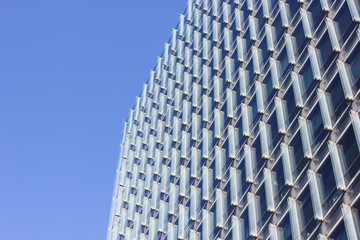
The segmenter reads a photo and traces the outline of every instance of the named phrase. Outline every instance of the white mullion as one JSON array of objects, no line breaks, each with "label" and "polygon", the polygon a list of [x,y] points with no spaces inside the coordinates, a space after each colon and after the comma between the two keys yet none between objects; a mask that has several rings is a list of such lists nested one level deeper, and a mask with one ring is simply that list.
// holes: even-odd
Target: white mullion
[{"label": "white mullion", "polygon": [[[326,23],[330,40],[333,50],[339,52],[341,51],[341,49],[339,41],[339,35],[336,27],[332,19],[328,18],[326,18]],[[327,0],[323,0],[322,2],[325,1]]]},{"label": "white mullion", "polygon": [[295,166],[293,149],[288,145],[284,143],[281,143],[281,154],[283,167],[285,182],[285,184],[289,186],[293,186],[294,182],[294,178],[293,173]]},{"label": "white mullion", "polygon": [[360,150],[360,120],[358,112],[354,111],[355,110],[350,110],[350,116],[352,124],[352,125],[355,135],[356,143],[357,141],[358,150]]},{"label": "white mullion", "polygon": [[224,23],[229,23],[227,24],[231,23],[230,14],[230,5],[228,3],[224,2],[223,1],[222,7],[223,5],[223,17]]},{"label": "white mullion", "polygon": [[306,10],[302,8],[301,7],[300,12],[303,27],[304,29],[305,37],[311,39],[313,37],[312,32],[311,25],[312,27],[311,14],[311,13]]},{"label": "white mullion", "polygon": [[228,128],[228,139],[229,153],[229,157],[234,158],[235,158],[238,151],[239,145],[239,133],[238,128],[237,128],[233,126],[229,125]]},{"label": "white mullion", "polygon": [[301,212],[300,208],[300,204],[296,199],[289,197],[288,200],[289,211],[291,228],[292,238],[295,239],[303,239],[301,235],[302,229],[303,231],[303,224]]},{"label": "white mullion", "polygon": [[250,136],[250,112],[249,114],[250,110],[249,107],[245,104],[242,103],[241,105],[242,113],[242,122],[243,132],[244,136]]},{"label": "white mullion", "polygon": [[225,58],[225,69],[226,81],[231,83],[235,82],[233,81],[234,67],[234,60],[231,58],[227,56]]},{"label": "white mullion", "polygon": [[296,106],[303,108],[304,106],[303,99],[302,94],[303,96],[303,85],[301,80],[300,82],[299,76],[297,73],[293,72],[291,74],[292,84]]},{"label": "white mullion", "polygon": [[280,89],[280,65],[279,61],[273,58],[270,58],[270,69],[272,84],[274,89]]},{"label": "white mullion", "polygon": [[292,36],[288,34],[285,34],[286,49],[289,61],[290,64],[295,65],[296,63],[295,51],[294,50],[295,38]]},{"label": "white mullion", "polygon": [[356,240],[360,239],[359,216],[358,218],[358,215],[357,210],[350,207],[350,206],[343,203],[341,206],[342,213],[346,231],[346,236],[347,234],[348,239],[352,239]]},{"label": "white mullion", "polygon": [[265,85],[262,83],[258,81],[255,82],[256,96],[256,100],[258,111],[259,112],[263,114],[265,113],[265,103],[264,99],[265,91]]},{"label": "white mullion", "polygon": [[290,16],[289,9],[289,4],[286,3],[282,1],[279,1],[280,13],[281,18],[282,22],[282,25],[287,28],[289,28],[289,14]]},{"label": "white mullion", "polygon": [[341,83],[344,91],[345,97],[345,98],[349,100],[353,100],[354,99],[354,95],[352,89],[352,77],[350,71],[349,73],[348,64],[340,60],[337,60],[337,65],[339,72]]},{"label": "white mullion", "polygon": [[225,192],[220,189],[216,189],[216,223],[217,227],[224,228],[225,226],[225,222],[227,217],[226,214],[227,209],[226,198],[226,192]]},{"label": "white mullion", "polygon": [[230,192],[231,204],[237,206],[241,205],[240,204],[241,192],[242,181],[241,183],[241,171],[233,167],[230,167]]},{"label": "white mullion", "polygon": [[275,28],[271,25],[266,23],[265,26],[266,38],[268,49],[268,50],[273,52],[274,50],[275,52],[275,43],[274,45],[275,40],[274,38],[275,34],[274,31],[275,33]]},{"label": "white mullion", "polygon": [[210,198],[212,190],[213,184],[213,170],[207,167],[203,167],[202,170],[203,177],[202,182],[202,199],[208,201],[212,200]]},{"label": "white mullion", "polygon": [[238,61],[243,62],[245,62],[245,58],[246,52],[245,54],[246,44],[245,42],[246,40],[239,36],[238,35],[236,39],[237,47],[237,51]]},{"label": "white mullion", "polygon": [[223,94],[223,81],[220,77],[216,76],[214,76],[214,101],[217,102],[221,102],[221,98]]},{"label": "white mullion", "polygon": [[199,149],[192,147],[191,150],[191,177],[198,178],[200,178],[199,173],[201,166],[201,151]]},{"label": "white mullion", "polygon": [[286,110],[285,105],[286,104],[283,100],[278,97],[275,97],[275,100],[276,116],[278,128],[278,131],[283,134],[287,133],[286,132],[285,113]]},{"label": "white mullion", "polygon": [[215,20],[213,20],[212,25],[213,31],[212,35],[213,33],[213,41],[216,42],[220,42],[220,34],[221,32],[220,27],[221,27],[220,23]]},{"label": "white mullion", "polygon": [[215,146],[215,178],[221,180],[223,180],[223,178],[225,171],[225,163],[226,165],[225,158],[225,149],[222,148],[218,146]]},{"label": "white mullion", "polygon": [[257,224],[260,218],[260,201],[259,197],[252,193],[248,192],[247,195],[248,205],[248,209],[249,227],[249,231],[251,236],[256,237],[259,229]]},{"label": "white mullion", "polygon": [[234,215],[231,217],[232,231],[232,239],[235,240],[245,240],[245,225],[243,220],[238,217]]},{"label": "white mullion", "polygon": [[215,137],[220,139],[221,137],[221,135],[224,129],[224,112],[219,109],[215,109],[214,112],[214,123],[215,121],[214,127],[214,131]]},{"label": "white mullion", "polygon": [[264,173],[265,189],[266,196],[267,210],[271,212],[275,212],[276,206],[275,200],[276,188],[275,184],[276,182],[276,178],[275,174],[277,173],[271,171],[270,169],[264,168],[263,173]]},{"label": "white mullion", "polygon": [[319,220],[323,220],[324,216],[324,210],[322,206],[323,200],[324,195],[321,180],[321,176],[315,172],[311,170],[307,170],[307,176],[309,181],[309,185],[311,197],[312,204],[314,212],[314,215],[315,219]]},{"label": "white mullion", "polygon": [[300,131],[301,139],[305,157],[311,159],[312,157],[312,151],[311,147],[312,141],[312,136],[310,132],[310,128],[309,124],[310,124],[309,120],[306,119],[302,117],[299,117],[298,119],[300,127]]},{"label": "white mullion", "polygon": [[230,52],[231,51],[232,43],[232,31],[230,29],[226,28],[224,28],[224,48],[225,50]]},{"label": "white mullion", "polygon": [[331,107],[329,104],[328,98],[328,94],[324,91],[320,89],[317,90],[317,95],[319,102],[320,110],[322,117],[325,130],[326,129],[331,130],[332,128],[331,111]]},{"label": "white mullion", "polygon": [[200,192],[200,188],[199,188],[195,186],[191,186],[190,191],[191,192],[190,197],[190,219],[195,221],[199,219],[198,218],[199,211],[201,207],[201,201]]},{"label": "white mullion", "polygon": [[309,44],[308,49],[310,60],[311,66],[313,73],[315,79],[317,80],[321,80],[321,74],[319,58],[318,54],[319,50],[314,47],[310,45]]},{"label": "white mullion", "polygon": [[236,92],[228,88],[226,90],[227,108],[227,117],[231,118],[235,118],[235,111],[237,106],[236,105]]},{"label": "white mullion", "polygon": [[201,116],[195,113],[192,113],[192,134],[191,138],[194,140],[198,140],[199,141],[201,140],[200,136],[201,130]]},{"label": "white mullion", "polygon": [[245,145],[244,147],[245,161],[245,165],[246,181],[252,183],[254,182],[255,172],[254,174],[255,164],[255,149],[248,145]]},{"label": "white mullion", "polygon": [[186,28],[185,41],[190,44],[192,43],[193,39],[193,32],[194,34],[193,25],[192,27],[189,23],[188,25],[187,23]]},{"label": "white mullion", "polygon": [[174,148],[172,148],[171,166],[171,175],[176,176],[180,175],[179,174],[180,162],[180,151]]},{"label": "white mullion", "polygon": [[348,0],[345,2],[347,2],[350,12],[352,16],[352,18],[355,22],[359,23],[360,21],[360,17],[359,13],[360,3],[358,1],[352,0]]},{"label": "white mullion", "polygon": [[214,228],[214,214],[208,210],[203,209],[202,212],[203,223],[202,232],[202,240],[206,240],[213,239],[212,236]]}]

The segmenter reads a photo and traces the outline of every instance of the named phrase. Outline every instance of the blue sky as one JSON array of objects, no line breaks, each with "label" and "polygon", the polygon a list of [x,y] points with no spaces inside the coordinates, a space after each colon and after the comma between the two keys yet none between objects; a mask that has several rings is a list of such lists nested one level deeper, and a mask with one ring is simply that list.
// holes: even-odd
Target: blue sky
[{"label": "blue sky", "polygon": [[0,239],[62,240],[75,239],[105,239],[116,167],[118,158],[123,124],[141,89],[163,48],[163,43],[169,39],[170,35],[186,5],[186,0],[96,0],[10,0],[0,0]]}]

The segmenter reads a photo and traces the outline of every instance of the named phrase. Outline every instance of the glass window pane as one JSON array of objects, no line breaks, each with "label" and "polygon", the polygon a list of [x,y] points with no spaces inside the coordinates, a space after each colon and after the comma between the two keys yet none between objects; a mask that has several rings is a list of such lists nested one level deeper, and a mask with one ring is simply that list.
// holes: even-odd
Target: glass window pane
[{"label": "glass window pane", "polygon": [[350,178],[354,177],[356,173],[360,168],[360,155],[359,151],[355,137],[354,131],[352,126],[350,126],[350,127],[346,132],[339,142],[340,146],[341,144],[345,160],[345,164],[346,166],[347,172],[345,175],[349,176]]}]

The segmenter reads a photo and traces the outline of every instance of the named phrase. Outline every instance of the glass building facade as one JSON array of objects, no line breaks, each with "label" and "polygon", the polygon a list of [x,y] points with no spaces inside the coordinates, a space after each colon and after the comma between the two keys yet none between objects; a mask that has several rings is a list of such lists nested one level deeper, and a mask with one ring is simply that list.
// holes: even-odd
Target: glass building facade
[{"label": "glass building facade", "polygon": [[360,0],[189,0],[187,7],[172,35],[156,65],[129,115],[125,125],[121,152],[114,190],[107,240],[128,239],[268,239],[272,240],[305,239],[360,239],[359,221],[360,197],[360,98]]}]

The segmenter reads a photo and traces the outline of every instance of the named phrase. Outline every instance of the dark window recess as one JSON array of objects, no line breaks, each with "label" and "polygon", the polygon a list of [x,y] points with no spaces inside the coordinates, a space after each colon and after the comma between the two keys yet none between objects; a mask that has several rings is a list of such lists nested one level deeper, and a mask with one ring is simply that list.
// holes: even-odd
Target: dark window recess
[{"label": "dark window recess", "polygon": [[319,105],[316,105],[315,107],[310,114],[308,118],[311,122],[312,135],[313,139],[312,147],[314,151],[324,139],[326,135],[328,132],[325,130],[323,125],[322,118]]},{"label": "dark window recess", "polygon": [[297,1],[299,0],[287,0],[286,2],[289,4],[291,19],[294,18],[295,15],[299,10],[301,6],[301,3]]},{"label": "dark window recess", "polygon": [[308,11],[312,13],[313,23],[314,28],[316,29],[319,25],[323,19],[325,17],[326,13],[325,11],[322,11],[322,7],[321,6],[320,1],[312,1],[311,5],[309,6]]},{"label": "dark window recess", "polygon": [[303,214],[304,226],[304,230],[303,234],[307,237],[309,236],[316,226],[317,224],[316,220],[314,218],[313,208],[311,200],[309,187],[307,186],[306,188],[298,199],[301,203],[301,207]]},{"label": "dark window recess", "polygon": [[252,119],[251,124],[251,128],[256,124],[259,119],[261,115],[258,111],[256,99],[256,97],[253,97],[253,98],[249,104],[249,105],[251,108],[251,115]]},{"label": "dark window recess", "polygon": [[352,126],[351,125],[339,142],[340,146],[341,144],[345,160],[345,163],[347,171],[345,175],[350,178],[353,178],[356,174],[360,168],[360,155],[359,151],[355,137],[355,134]]},{"label": "dark window recess", "polygon": [[260,141],[260,137],[258,137],[254,142],[252,146],[254,149],[255,147],[256,165],[255,170],[257,173],[261,171],[265,165],[266,163],[266,159],[262,158],[262,151]]},{"label": "dark window recess", "polygon": [[280,62],[280,68],[281,72],[280,74],[282,77],[282,79],[285,78],[285,77],[291,69],[292,67],[293,66],[289,64],[289,60],[287,54],[285,47],[278,57],[278,59]]},{"label": "dark window recess", "polygon": [[345,2],[342,7],[336,16],[334,20],[338,23],[338,29],[341,37],[340,37],[342,41],[346,41],[346,40],[349,36],[351,32],[355,29],[356,23],[352,21],[352,17],[349,9],[347,4]]},{"label": "dark window recess", "polygon": [[281,37],[284,33],[286,29],[287,28],[283,27],[282,22],[280,15],[279,13],[276,18],[272,24],[275,28],[275,39],[277,43]]},{"label": "dark window recess", "polygon": [[323,205],[325,209],[325,210],[329,209],[336,200],[341,193],[341,192],[337,190],[336,185],[334,174],[332,166],[331,161],[328,157],[321,167],[318,172],[321,176],[323,191],[323,202],[324,200]]},{"label": "dark window recess", "polygon": [[272,147],[274,147],[278,144],[282,137],[282,133],[281,135],[278,130],[279,130],[278,127],[277,123],[276,114],[274,113],[269,119],[267,122],[270,126],[271,131],[271,135],[272,143],[271,141]]},{"label": "dark window recess", "polygon": [[251,239],[249,235],[250,234],[249,231],[249,223],[248,214],[248,210],[247,208],[243,211],[243,215],[242,213],[241,217],[244,221],[243,220],[244,226],[244,231],[245,239]]},{"label": "dark window recess", "polygon": [[359,79],[360,77],[360,44],[358,44],[351,54],[347,60],[347,63],[349,63],[352,76],[353,83],[355,83],[359,89],[360,87]]},{"label": "dark window recess", "polygon": [[302,81],[304,93],[303,95],[307,97],[308,97],[315,88],[317,85],[317,81],[315,81],[311,67],[310,60],[308,60],[303,67],[300,72],[302,79],[299,79]]},{"label": "dark window recess", "polygon": [[264,79],[263,82],[264,85],[265,83],[266,93],[266,104],[268,104],[274,96],[276,92],[276,91],[273,87],[271,76],[271,74],[269,71],[268,73]]},{"label": "dark window recess", "polygon": [[264,18],[262,9],[259,9],[255,17],[258,19],[258,24],[259,28],[258,28],[260,31],[265,24],[266,22],[266,19]]},{"label": "dark window recess", "polygon": [[284,240],[292,240],[291,226],[290,221],[289,215],[287,214],[281,222],[280,224],[279,222],[279,226],[281,229],[281,233],[283,237]]},{"label": "dark window recess", "polygon": [[335,59],[336,59],[337,53],[333,51],[331,43],[328,32],[325,32],[322,38],[319,42],[317,48],[320,49],[320,53],[322,61],[322,69],[324,73],[326,70]]},{"label": "dark window recess", "polygon": [[290,144],[290,145],[292,148],[294,155],[295,165],[295,169],[293,174],[297,175],[298,174],[303,170],[307,163],[306,159],[304,158],[304,154],[301,139],[299,131]]},{"label": "dark window recess", "polygon": [[266,198],[265,194],[265,190],[264,183],[259,189],[256,195],[258,195],[260,199],[260,218],[258,224],[260,226],[264,224],[268,219],[271,215],[271,213],[267,211]]},{"label": "dark window recess", "polygon": [[271,53],[268,49],[267,43],[265,38],[264,38],[260,45],[259,44],[259,48],[262,50],[263,62],[265,63],[268,59],[270,57]]},{"label": "dark window recess", "polygon": [[295,103],[294,94],[292,86],[291,85],[289,89],[283,98],[284,101],[285,99],[287,109],[288,117],[288,124],[292,122],[299,113],[299,108],[297,108]]},{"label": "dark window recess", "polygon": [[345,99],[344,93],[339,75],[336,75],[332,82],[326,91],[328,92],[331,100],[331,104],[330,105],[332,106],[333,114],[332,118],[334,122],[338,119],[343,112],[346,107],[347,107],[348,103]]},{"label": "dark window recess", "polygon": [[277,164],[276,164],[272,170],[276,173],[276,178],[274,183],[278,192],[276,194],[277,201],[278,200],[282,199],[285,195],[289,187],[285,186],[285,181],[283,167],[282,160],[280,159]]},{"label": "dark window recess", "polygon": [[306,49],[305,47],[309,41],[309,39],[305,38],[305,34],[304,31],[301,20],[298,25],[294,31],[292,35],[296,40],[296,54],[298,55],[305,49]]},{"label": "dark window recess", "polygon": [[345,226],[343,221],[341,221],[341,222],[332,233],[329,237],[331,238],[329,239],[337,239],[335,240],[340,239],[348,239],[346,233],[346,231]]}]

